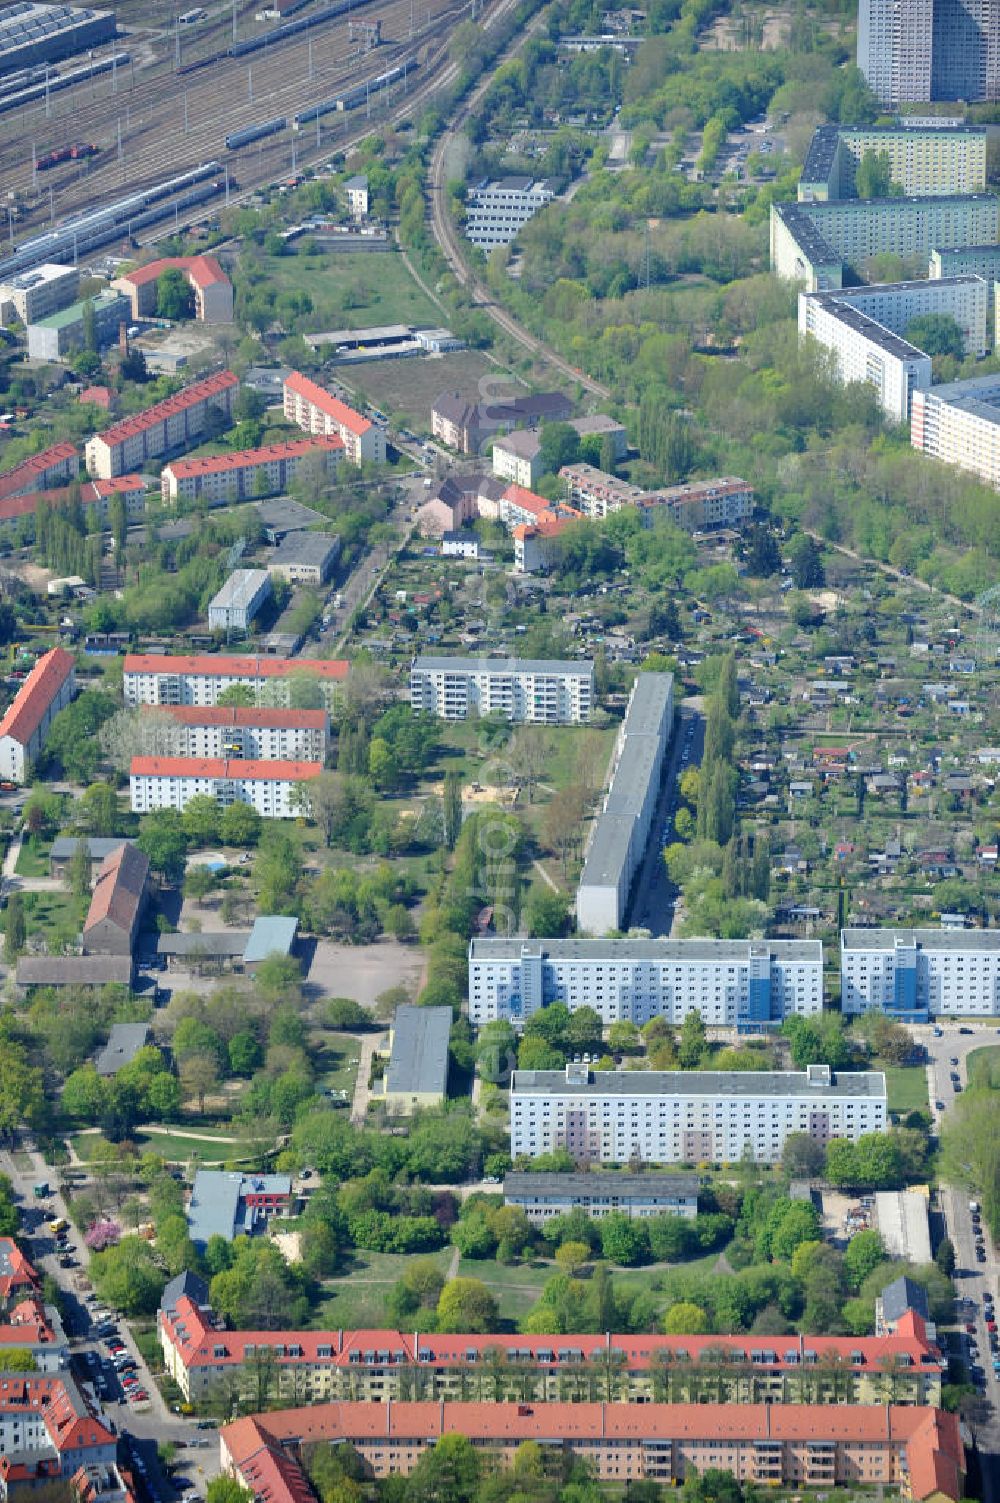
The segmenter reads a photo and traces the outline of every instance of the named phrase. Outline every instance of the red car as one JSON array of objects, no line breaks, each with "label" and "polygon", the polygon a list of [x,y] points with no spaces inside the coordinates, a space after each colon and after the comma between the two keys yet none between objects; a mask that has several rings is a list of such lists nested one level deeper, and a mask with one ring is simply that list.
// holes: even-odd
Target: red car
[{"label": "red car", "polygon": [[966,1324],[965,1329],[967,1333],[971,1335],[975,1335],[976,1329],[975,1325],[971,1322]]},{"label": "red car", "polygon": [[997,1325],[996,1321],[992,1319],[987,1319],[986,1324],[987,1330],[990,1332],[997,1332]]}]

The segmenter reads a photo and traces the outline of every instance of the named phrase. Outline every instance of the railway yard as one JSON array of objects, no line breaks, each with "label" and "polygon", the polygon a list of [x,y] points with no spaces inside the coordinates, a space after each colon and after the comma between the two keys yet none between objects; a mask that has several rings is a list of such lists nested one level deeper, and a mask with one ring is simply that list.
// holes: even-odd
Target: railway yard
[{"label": "railway yard", "polygon": [[[127,53],[128,61],[89,78],[86,57],[61,65],[61,73],[80,73],[77,83],[0,113],[0,184],[8,204],[8,237],[18,243],[71,216],[206,163],[218,163],[217,195],[274,181],[326,152],[343,148],[367,123],[410,100],[417,107],[449,74],[447,41],[469,6],[449,0],[352,0],[350,6],[317,6],[317,12],[341,11],[327,20],[239,56],[224,56],[232,41],[232,10],[181,35],[180,30],[141,31],[95,53],[95,64]],[[226,137],[283,116],[287,122],[282,130],[227,151]],[[77,143],[98,151],[39,171],[38,162]],[[246,26],[245,13],[237,49],[264,35],[263,24]],[[318,107],[324,112],[299,124],[294,118]],[[377,23],[381,44],[368,45]]]}]

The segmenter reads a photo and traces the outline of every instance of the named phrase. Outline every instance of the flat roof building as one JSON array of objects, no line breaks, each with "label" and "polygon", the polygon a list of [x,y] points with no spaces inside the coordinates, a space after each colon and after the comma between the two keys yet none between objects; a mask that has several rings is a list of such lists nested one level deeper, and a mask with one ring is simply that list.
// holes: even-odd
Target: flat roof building
[{"label": "flat roof building", "polygon": [[388,1068],[384,1077],[384,1100],[389,1111],[407,1114],[418,1108],[441,1104],[447,1093],[450,1035],[453,1019],[451,1006],[425,1007],[405,1005],[397,1008],[393,1024]]},{"label": "flat roof building", "polygon": [[1000,931],[890,928],[848,928],[841,931],[841,1010],[849,1016],[876,1009],[901,1022],[922,1022],[941,1016],[1000,1016]]},{"label": "flat roof building", "polygon": [[266,569],[238,569],[233,572],[211,601],[208,608],[208,628],[214,631],[247,633],[254,619],[273,592],[272,579]]},{"label": "flat roof building", "polygon": [[203,1252],[212,1235],[218,1235],[229,1241],[240,1235],[251,1236],[265,1230],[270,1216],[290,1209],[292,1194],[290,1176],[283,1174],[248,1174],[219,1170],[199,1169],[196,1173],[187,1210],[187,1217],[190,1237],[198,1251]]},{"label": "flat roof building", "polygon": [[879,405],[886,417],[896,423],[908,422],[912,397],[916,390],[929,388],[932,380],[931,358],[919,349],[836,294],[814,293],[799,295],[799,337],[810,336],[834,355],[841,384],[864,382],[873,388]]},{"label": "flat roof building", "polygon": [[323,532],[303,532],[288,533],[267,563],[268,572],[293,584],[323,585],[329,579],[340,552],[341,544],[338,536]]},{"label": "flat roof building", "polygon": [[611,778],[602,809],[592,827],[576,898],[576,917],[580,930],[598,935],[624,926],[633,880],[646,851],[666,753],[673,731],[673,677],[663,673],[639,673],[633,684],[626,712],[618,735]]},{"label": "flat roof building", "polygon": [[699,1180],[697,1175],[646,1173],[642,1174],[600,1173],[572,1174],[510,1171],[504,1179],[504,1204],[522,1207],[532,1224],[542,1224],[553,1216],[580,1209],[596,1219],[615,1212],[636,1220],[666,1214],[692,1219],[697,1215]]},{"label": "flat roof building", "polygon": [[74,302],[78,294],[80,276],[78,267],[45,263],[13,277],[0,286],[0,323],[6,325],[16,320],[26,327]]},{"label": "flat roof building", "polygon": [[901,1259],[914,1266],[925,1266],[932,1262],[932,1254],[929,1221],[929,1198],[926,1189],[912,1188],[903,1191],[879,1192],[875,1195],[875,1226],[890,1257]]},{"label": "flat roof building", "polygon": [[117,34],[115,12],[58,4],[46,4],[33,0],[19,0],[19,3],[6,6],[0,16],[0,76],[42,64],[50,64],[113,40]]},{"label": "flat roof building", "polygon": [[991,375],[953,382],[914,392],[911,415],[910,438],[912,447],[948,466],[971,473],[984,484],[1000,490],[1000,375]]},{"label": "flat roof building", "polygon": [[821,124],[813,135],[798,185],[798,200],[837,200],[857,197],[856,173],[867,152],[886,158],[890,179],[908,197],[959,195],[986,191],[986,127],[967,125],[915,125],[905,117],[892,126]]},{"label": "flat roof building", "polygon": [[533,660],[483,658],[437,657],[426,655],[413,659],[410,676],[410,700],[413,711],[451,720],[465,719],[472,711],[484,716],[498,711],[515,723],[565,724],[586,722],[592,716],[594,667],[591,661]]},{"label": "flat roof building", "polygon": [[92,321],[93,335],[97,351],[103,350],[117,341],[121,327],[128,319],[128,303],[126,298],[112,291],[105,291],[93,297],[69,304],[29,323],[26,330],[28,356],[33,360],[63,362],[85,347],[88,318]]},{"label": "flat roof building", "polygon": [[883,1131],[888,1120],[885,1075],[876,1071],[833,1074],[827,1066],[813,1065],[801,1072],[652,1072],[590,1071],[586,1065],[568,1064],[564,1071],[514,1070],[510,1083],[511,1156],[516,1160],[565,1149],[578,1162],[618,1164],[644,1163],[735,1163],[749,1153],[757,1163],[778,1163],[788,1134],[804,1132],[823,1145],[837,1136],[855,1141],[864,1133]]},{"label": "flat roof building", "polygon": [[557,195],[562,185],[559,179],[534,180],[530,177],[510,175],[500,179],[483,180],[469,188],[466,197],[465,234],[472,244],[486,250],[509,243],[515,239],[520,229]]},{"label": "flat roof building", "polygon": [[613,939],[509,939],[486,936],[469,941],[469,1018],[476,1027],[501,1017],[521,1027],[535,1012],[557,1001],[573,1011],[584,1006],[596,1009],[605,1025],[626,1019],[642,1026],[656,1016],[679,1025],[689,1011],[698,1011],[708,1026],[737,1028],[744,1033],[779,1025],[786,1016],[819,1014],[823,1000],[823,951],[819,940]]}]

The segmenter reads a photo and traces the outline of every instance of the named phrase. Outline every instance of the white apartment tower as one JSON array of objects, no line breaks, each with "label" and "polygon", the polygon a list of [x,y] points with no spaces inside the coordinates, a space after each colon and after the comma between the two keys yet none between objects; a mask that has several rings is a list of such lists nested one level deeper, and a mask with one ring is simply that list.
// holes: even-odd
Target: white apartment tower
[{"label": "white apartment tower", "polygon": [[923,1022],[942,1015],[991,1017],[1000,1013],[1000,930],[951,931],[931,929],[852,929],[841,932],[841,960],[842,1012],[849,1016],[877,1009],[902,1022]]},{"label": "white apartment tower", "polygon": [[410,678],[410,701],[413,711],[451,720],[463,720],[473,713],[483,716],[497,712],[516,723],[567,724],[587,722],[592,714],[594,693],[594,667],[591,661],[530,660],[420,656],[412,662]]}]

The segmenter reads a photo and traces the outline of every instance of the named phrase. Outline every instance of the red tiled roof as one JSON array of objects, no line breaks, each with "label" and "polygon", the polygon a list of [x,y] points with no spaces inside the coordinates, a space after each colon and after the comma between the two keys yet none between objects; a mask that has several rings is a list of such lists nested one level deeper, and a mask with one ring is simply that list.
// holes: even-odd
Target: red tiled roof
[{"label": "red tiled roof", "polygon": [[165,467],[163,474],[168,474],[176,479],[187,478],[198,475],[218,473],[295,458],[318,449],[339,450],[344,448],[341,438],[334,436],[316,436],[306,439],[277,443],[256,449],[248,449],[217,456],[208,456],[177,460]]},{"label": "red tiled roof", "polygon": [[122,275],[119,279],[140,286],[157,279],[167,270],[175,269],[183,271],[195,285],[202,287],[213,284],[229,284],[229,280],[215,257],[206,254],[193,257],[174,257],[155,260]]},{"label": "red tiled roof", "polygon": [[202,707],[190,706],[148,706],[144,709],[167,713],[178,724],[196,726],[250,726],[262,729],[297,729],[322,731],[327,726],[327,711],[284,708],[229,706]]},{"label": "red tiled roof", "polygon": [[55,697],[74,668],[75,660],[72,654],[61,648],[54,648],[38,659],[0,723],[0,737],[8,736],[24,745],[28,743]]},{"label": "red tiled roof", "polygon": [[42,1413],[51,1442],[59,1453],[69,1450],[83,1450],[113,1446],[116,1439],[103,1423],[94,1416],[75,1387],[70,1388],[63,1377],[57,1375],[5,1374],[0,1385],[0,1414]]},{"label": "red tiled roof", "polygon": [[253,781],[304,781],[318,776],[323,770],[323,763],[308,761],[200,758],[140,756],[132,758],[130,769],[131,776],[243,779]]},{"label": "red tiled roof", "polygon": [[136,845],[125,844],[108,854],[102,863],[95,885],[89,910],[83,928],[84,936],[99,922],[108,920],[127,933],[131,933],[141,905],[149,870],[148,858]]},{"label": "red tiled roof", "polygon": [[[298,1345],[302,1357],[280,1361],[326,1361],[342,1367],[376,1362],[381,1352],[383,1364],[401,1362],[438,1366],[467,1366],[469,1352],[516,1351],[542,1366],[575,1367],[611,1348],[624,1355],[629,1371],[648,1369],[654,1353],[671,1352],[697,1362],[705,1352],[723,1351],[751,1362],[762,1369],[803,1370],[805,1353],[836,1357],[851,1367],[854,1354],[860,1354],[859,1371],[877,1369],[887,1357],[904,1358],[912,1371],[933,1370],[941,1364],[940,1352],[927,1341],[924,1323],[914,1312],[906,1312],[893,1336],[855,1338],[816,1336],[763,1337],[750,1335],[730,1336],[528,1335],[417,1334],[389,1329],[331,1331],[216,1331],[203,1311],[185,1297],[178,1300],[175,1315],[161,1314],[161,1321],[186,1366],[223,1366],[242,1363],[245,1345]],[[330,1358],[318,1358],[319,1346],[331,1349]],[[215,1347],[223,1348],[223,1355],[215,1357]]]},{"label": "red tiled roof", "polygon": [[[39,491],[34,491],[0,500],[0,521],[9,521],[23,515],[33,515],[43,499],[58,505],[69,501],[71,487],[61,487]],[[131,495],[144,493],[146,486],[140,475],[127,475],[118,477],[85,481],[79,485],[80,502],[85,506],[115,494]]]},{"label": "red tiled roof", "polygon": [[110,446],[117,445],[198,403],[238,384],[238,379],[233,372],[227,370],[215,374],[159,402],[137,414],[124,418],[96,436]]},{"label": "red tiled roof", "polygon": [[306,376],[298,372],[292,372],[285,380],[284,387],[317,407],[339,425],[360,437],[372,427],[371,421],[367,419]]},{"label": "red tiled roof", "polygon": [[55,1338],[55,1333],[46,1315],[41,1299],[37,1296],[30,1296],[20,1301],[10,1313],[8,1320],[0,1325],[0,1347],[15,1347],[52,1343]]},{"label": "red tiled roof", "polygon": [[162,674],[243,678],[283,678],[299,672],[312,674],[325,680],[341,680],[348,676],[349,663],[344,659],[294,659],[206,654],[175,656],[163,654],[127,654],[124,660],[124,674]]},{"label": "red tiled roof", "polygon": [[33,456],[11,469],[0,474],[0,498],[5,498],[31,487],[31,483],[54,465],[73,459],[78,455],[77,445],[65,440]]},{"label": "red tiled roof", "polygon": [[111,389],[104,385],[94,385],[84,388],[79,394],[78,399],[79,403],[90,403],[109,409],[111,402]]},{"label": "red tiled roof", "polygon": [[904,1450],[913,1498],[923,1500],[938,1492],[956,1500],[961,1496],[964,1457],[956,1418],[938,1410],[917,1406],[648,1404],[586,1403],[339,1402],[268,1413],[224,1427],[220,1437],[236,1468],[249,1481],[248,1470],[269,1476],[260,1458],[267,1454],[274,1466],[269,1479],[280,1484],[264,1493],[274,1503],[286,1503],[300,1495],[297,1488],[286,1494],[280,1462],[284,1446],[385,1439],[431,1444],[446,1433],[460,1433],[474,1442],[544,1440],[641,1441],[645,1440],[808,1441],[814,1438]]},{"label": "red tiled roof", "polygon": [[521,509],[537,516],[551,510],[552,502],[528,489],[517,484],[510,484],[505,491],[501,499],[515,505]]},{"label": "red tiled roof", "polygon": [[11,1237],[0,1237],[0,1296],[5,1302],[18,1293],[29,1294],[41,1286],[41,1276]]}]

